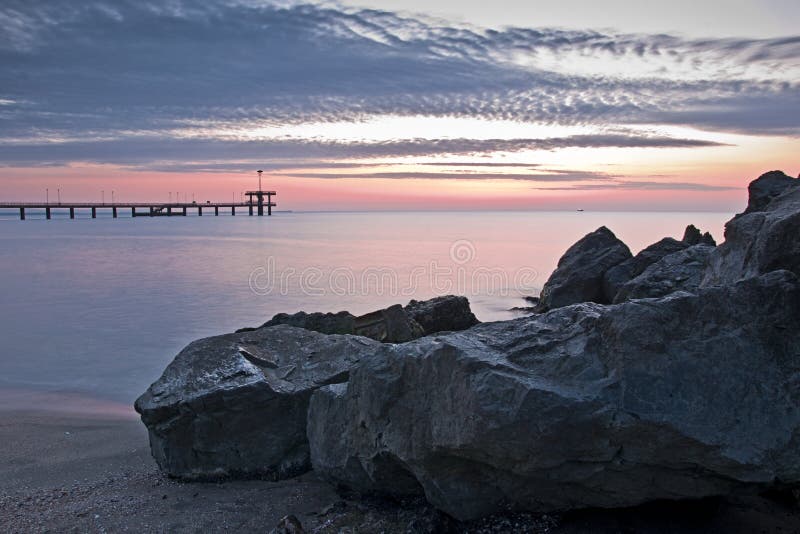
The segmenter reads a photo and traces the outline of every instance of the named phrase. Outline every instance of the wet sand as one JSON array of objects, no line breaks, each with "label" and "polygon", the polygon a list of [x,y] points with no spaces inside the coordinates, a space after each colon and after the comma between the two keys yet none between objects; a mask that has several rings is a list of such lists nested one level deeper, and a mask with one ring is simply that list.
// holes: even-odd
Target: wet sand
[{"label": "wet sand", "polygon": [[284,515],[294,514],[306,525],[317,525],[325,521],[307,514],[315,514],[339,500],[332,487],[309,475],[288,482],[244,481],[217,483],[183,484],[161,476],[149,454],[146,431],[136,417],[82,416],[69,413],[0,412],[0,532],[78,531],[83,532],[175,532],[216,531],[243,528],[268,532]]},{"label": "wet sand", "polygon": [[149,454],[146,430],[133,413],[89,414],[17,411],[0,411],[0,532],[214,532],[243,529],[268,532],[288,513],[296,516],[308,532],[544,532],[567,533],[590,532],[800,532],[800,509],[795,502],[782,502],[755,496],[728,500],[712,499],[694,503],[649,505],[628,510],[589,510],[558,516],[509,516],[467,525],[457,525],[419,502],[398,504],[339,495],[333,487],[312,473],[287,481],[228,481],[217,483],[181,483],[161,476]]}]

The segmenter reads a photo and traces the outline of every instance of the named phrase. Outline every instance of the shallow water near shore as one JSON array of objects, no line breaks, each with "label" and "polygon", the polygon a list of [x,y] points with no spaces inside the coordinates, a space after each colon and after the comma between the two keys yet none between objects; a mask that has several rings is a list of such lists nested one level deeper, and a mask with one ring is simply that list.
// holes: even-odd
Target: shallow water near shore
[{"label": "shallow water near shore", "polygon": [[6,409],[65,409],[119,413],[152,383],[181,348],[194,339],[261,324],[278,312],[347,310],[359,314],[390,305],[452,292],[467,295],[478,318],[485,321],[516,317],[510,308],[525,305],[522,295],[536,295],[564,251],[581,236],[604,224],[629,245],[633,253],[665,236],[680,238],[686,225],[692,223],[721,241],[723,225],[731,213],[485,212],[279,213],[269,217],[227,216],[130,218],[92,220],[80,212],[77,219],[38,220],[32,213],[26,221],[14,220],[15,213],[0,214],[0,292],[3,296],[0,312],[0,406]]}]

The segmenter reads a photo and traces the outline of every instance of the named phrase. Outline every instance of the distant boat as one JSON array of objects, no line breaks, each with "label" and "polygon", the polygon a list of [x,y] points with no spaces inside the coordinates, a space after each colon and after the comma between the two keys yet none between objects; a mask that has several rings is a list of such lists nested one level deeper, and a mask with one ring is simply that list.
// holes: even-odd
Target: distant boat
[{"label": "distant boat", "polygon": [[582,212],[585,210],[583,209],[577,209],[578,212]]}]

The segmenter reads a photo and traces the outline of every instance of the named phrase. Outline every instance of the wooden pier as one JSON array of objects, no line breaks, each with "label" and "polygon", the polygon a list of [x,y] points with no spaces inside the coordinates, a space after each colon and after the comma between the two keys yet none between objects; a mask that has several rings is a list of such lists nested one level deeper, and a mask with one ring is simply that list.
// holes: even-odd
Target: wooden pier
[{"label": "wooden pier", "polygon": [[80,202],[73,203],[23,202],[0,202],[0,209],[19,209],[20,220],[26,220],[26,210],[45,210],[45,219],[51,219],[54,210],[69,211],[70,219],[75,219],[75,209],[90,209],[92,218],[96,218],[99,210],[110,210],[113,218],[117,218],[121,210],[130,210],[131,217],[182,216],[187,216],[187,213],[196,211],[198,216],[203,216],[204,212],[210,214],[213,209],[214,216],[219,216],[220,209],[230,209],[230,214],[235,217],[237,208],[246,208],[250,216],[257,215],[262,217],[266,206],[268,216],[272,216],[272,208],[278,205],[271,200],[276,195],[276,191],[249,191],[244,194],[248,196],[248,201],[239,203],[229,202],[183,203],[179,202],[157,203],[146,202],[126,203],[114,203]]}]

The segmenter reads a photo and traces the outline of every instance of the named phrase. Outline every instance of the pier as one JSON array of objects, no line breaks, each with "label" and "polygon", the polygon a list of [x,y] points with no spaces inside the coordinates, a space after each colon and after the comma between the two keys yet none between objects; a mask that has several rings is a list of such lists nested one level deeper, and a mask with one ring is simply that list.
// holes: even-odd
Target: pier
[{"label": "pier", "polygon": [[20,220],[26,220],[26,210],[44,210],[46,219],[51,219],[53,210],[68,210],[70,219],[76,219],[76,209],[91,209],[91,218],[96,219],[98,210],[110,210],[113,218],[117,218],[121,210],[130,210],[131,217],[182,216],[187,216],[187,212],[196,210],[197,216],[202,216],[205,208],[209,214],[213,208],[214,216],[219,216],[220,208],[224,210],[230,208],[231,217],[236,215],[236,208],[247,208],[249,216],[257,215],[262,217],[266,206],[268,216],[272,216],[272,208],[278,205],[272,201],[272,197],[277,195],[276,191],[262,190],[262,175],[264,171],[258,169],[258,189],[242,193],[242,198],[247,195],[247,201],[235,202],[211,202],[199,203],[194,200],[190,203],[186,202],[141,202],[127,203],[115,202],[112,190],[112,203],[105,203],[104,191],[101,191],[102,202],[61,202],[61,188],[57,189],[58,193],[58,201],[54,203],[49,202],[49,189],[46,189],[46,202],[0,202],[0,209],[18,209]]},{"label": "pier", "polygon": [[271,200],[276,195],[276,191],[247,191],[248,200],[244,202],[214,202],[208,201],[204,203],[169,202],[165,203],[141,202],[128,203],[78,202],[0,202],[0,209],[19,209],[19,220],[26,220],[27,210],[45,210],[45,219],[51,219],[53,212],[57,210],[68,212],[70,219],[76,219],[76,209],[90,209],[92,219],[97,218],[98,211],[103,210],[110,211],[114,219],[124,211],[129,211],[131,217],[182,216],[195,212],[199,217],[205,214],[219,216],[221,210],[230,210],[230,215],[235,216],[237,208],[246,209],[249,216],[263,216],[265,206],[267,216],[272,216],[272,208],[278,205]]}]

